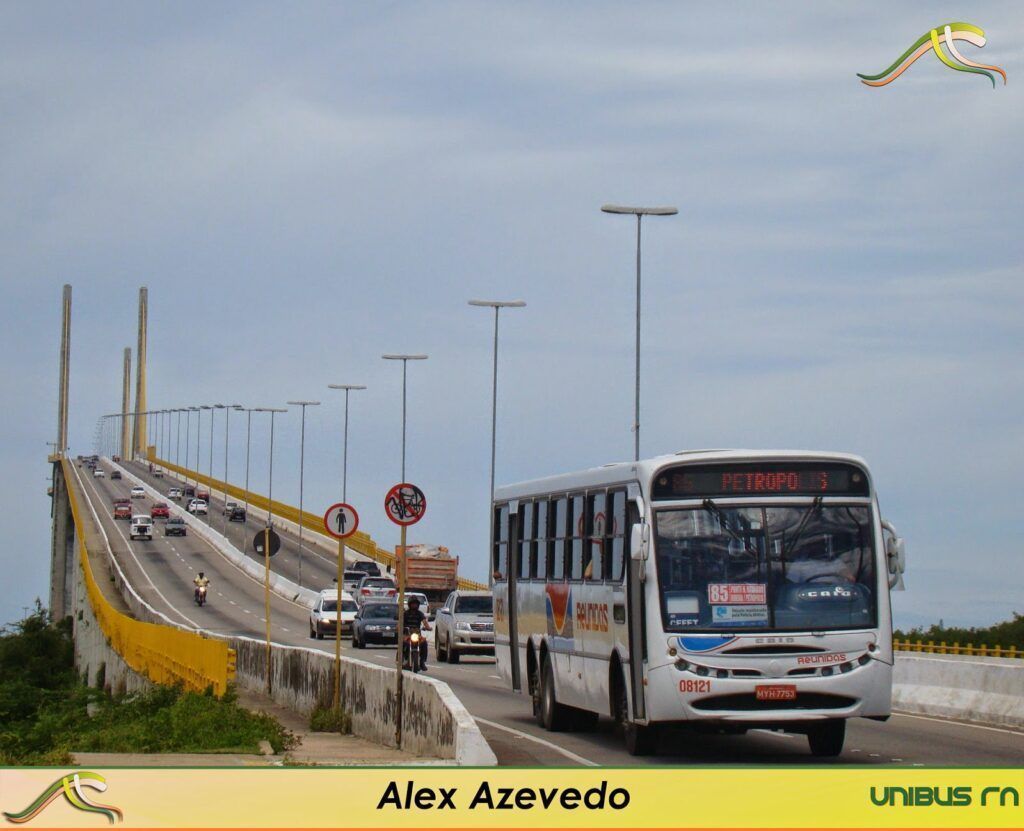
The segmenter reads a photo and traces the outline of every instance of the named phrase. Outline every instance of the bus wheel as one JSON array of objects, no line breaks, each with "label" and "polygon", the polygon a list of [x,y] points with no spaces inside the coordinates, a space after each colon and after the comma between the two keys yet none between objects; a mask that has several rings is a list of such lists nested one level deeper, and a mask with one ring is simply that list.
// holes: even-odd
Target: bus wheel
[{"label": "bus wheel", "polygon": [[820,724],[812,725],[807,733],[811,754],[817,757],[835,757],[841,754],[845,738],[846,723],[844,719],[831,719]]},{"label": "bus wheel", "polygon": [[652,755],[656,751],[657,738],[652,728],[634,723],[629,716],[628,700],[625,682],[620,669],[617,676],[616,689],[616,707],[615,718],[622,731],[625,747],[628,753],[633,756]]},{"label": "bus wheel", "polygon": [[539,719],[541,726],[552,732],[560,732],[566,729],[569,725],[571,718],[568,708],[557,702],[554,680],[554,675],[550,657],[545,659],[542,673],[542,677],[540,697],[541,697]]}]

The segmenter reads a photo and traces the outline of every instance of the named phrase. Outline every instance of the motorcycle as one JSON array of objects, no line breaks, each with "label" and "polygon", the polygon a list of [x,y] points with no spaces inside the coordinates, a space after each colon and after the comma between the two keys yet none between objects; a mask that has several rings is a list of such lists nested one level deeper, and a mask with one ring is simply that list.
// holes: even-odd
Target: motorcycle
[{"label": "motorcycle", "polygon": [[207,593],[207,586],[197,586],[194,593],[196,605],[201,606],[205,605]]},{"label": "motorcycle", "polygon": [[423,636],[418,626],[416,627],[406,627],[403,643],[403,668],[414,673],[423,672],[421,648],[423,641]]}]

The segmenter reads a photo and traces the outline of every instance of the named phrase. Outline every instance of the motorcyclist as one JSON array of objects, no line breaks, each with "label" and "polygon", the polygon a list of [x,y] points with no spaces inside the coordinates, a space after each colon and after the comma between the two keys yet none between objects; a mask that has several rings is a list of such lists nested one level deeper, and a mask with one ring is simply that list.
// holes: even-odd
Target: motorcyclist
[{"label": "motorcyclist", "polygon": [[[426,616],[419,608],[420,603],[417,597],[413,596],[409,598],[403,618],[403,627],[406,631],[419,629],[426,632],[431,629]],[[428,647],[425,639],[421,638],[419,645],[420,653],[420,665],[422,670],[427,670],[427,659]]]},{"label": "motorcyclist", "polygon": [[195,588],[195,594],[198,598],[199,590],[201,588],[205,589],[209,586],[210,580],[204,576],[204,572],[200,571],[193,581]]}]

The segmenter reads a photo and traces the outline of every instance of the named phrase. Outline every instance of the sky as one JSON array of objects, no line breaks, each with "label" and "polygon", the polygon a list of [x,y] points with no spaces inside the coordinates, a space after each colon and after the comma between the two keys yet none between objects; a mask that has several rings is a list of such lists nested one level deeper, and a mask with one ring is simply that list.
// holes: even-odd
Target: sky
[{"label": "sky", "polygon": [[[221,403],[276,407],[296,398],[321,400],[306,419],[305,506],[318,511],[340,498],[342,398],[327,383],[366,384],[351,401],[348,498],[377,542],[393,547],[398,534],[383,515],[383,495],[400,477],[401,369],[380,354],[422,351],[430,359],[409,366],[407,477],[425,489],[429,510],[409,541],[448,545],[469,577],[484,578],[488,514],[492,317],[466,301],[477,296],[527,301],[501,317],[497,481],[502,484],[631,458],[635,231],[630,219],[600,213],[602,203],[677,205],[680,215],[644,224],[643,456],[701,447],[803,448],[854,452],[870,463],[883,511],[908,542],[907,591],[893,598],[898,625],[985,625],[1024,611],[1024,521],[1017,489],[1024,463],[1024,239],[1021,235],[1024,145],[1024,11],[1018,3],[490,3],[6,3],[0,6],[0,349],[3,536],[0,621],[14,620],[49,588],[48,442],[55,438],[61,285],[73,284],[70,451],[91,453],[97,417],[119,409],[122,348],[135,345],[137,287],[149,286],[149,407]],[[928,29],[960,19],[986,29],[988,44],[960,51],[1007,70],[1008,85],[948,69],[929,54],[887,88],[869,89],[854,74],[880,72]],[[277,417],[274,497],[298,503],[300,416]],[[254,416],[251,482],[265,491],[268,424]],[[244,474],[244,418],[231,423],[229,478]],[[223,472],[223,417],[217,417],[214,474]]]}]

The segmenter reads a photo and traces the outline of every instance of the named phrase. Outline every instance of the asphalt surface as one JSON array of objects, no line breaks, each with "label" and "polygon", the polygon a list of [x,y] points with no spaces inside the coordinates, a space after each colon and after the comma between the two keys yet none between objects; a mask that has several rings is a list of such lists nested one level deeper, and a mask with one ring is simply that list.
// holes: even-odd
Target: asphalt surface
[{"label": "asphalt surface", "polygon": [[[492,658],[465,657],[459,665],[429,663],[429,674],[448,683],[481,727],[502,765],[590,765],[613,766],[711,764],[796,765],[878,765],[901,766],[958,765],[1019,766],[1024,763],[1024,732],[895,713],[887,723],[850,720],[844,752],[836,759],[816,759],[809,754],[805,736],[756,730],[740,736],[702,734],[686,730],[664,730],[657,755],[639,758],[627,754],[609,719],[602,719],[594,731],[552,734],[540,728],[532,718],[529,699],[508,690],[498,676]],[[264,637],[266,623],[263,586],[239,570],[211,546],[195,536],[163,537],[163,520],[156,520],[153,541],[128,541],[128,522],[112,520],[112,498],[130,494],[130,480],[94,479],[81,469],[86,490],[117,558],[139,595],[174,621],[224,634]],[[334,642],[309,639],[308,609],[271,594],[271,638],[278,643],[320,649],[333,656]],[[302,556],[302,584],[311,589],[332,588],[336,564],[307,548]],[[297,537],[280,531],[283,549],[271,561],[275,571],[297,582],[299,562]],[[394,665],[394,647],[353,650],[346,639],[341,647],[344,654],[390,667]],[[202,569],[212,582],[207,605],[199,609],[193,602],[192,579]],[[230,540],[249,542],[262,525],[254,521],[227,524]],[[164,494],[174,483],[170,478],[154,478],[143,464],[131,464],[130,471]],[[216,499],[207,520],[220,531],[222,515]],[[135,512],[148,512],[150,499],[133,499]]]}]

